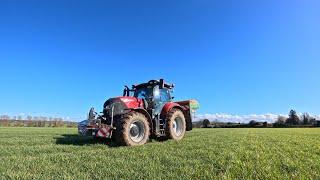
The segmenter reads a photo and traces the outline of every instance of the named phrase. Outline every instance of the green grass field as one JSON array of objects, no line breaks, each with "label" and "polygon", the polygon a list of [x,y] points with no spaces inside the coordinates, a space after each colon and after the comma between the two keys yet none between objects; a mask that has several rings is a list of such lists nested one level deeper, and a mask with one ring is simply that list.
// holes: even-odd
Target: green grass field
[{"label": "green grass field", "polygon": [[160,142],[154,141],[139,147],[115,147],[111,144],[107,145],[95,142],[89,138],[77,136],[77,129],[37,128],[0,128],[0,179],[58,179],[104,179],[108,178],[117,179],[136,179],[140,178],[147,179],[196,179],[200,178],[207,179],[232,179],[236,178],[241,179],[320,179],[320,129],[196,129],[187,133],[186,137],[180,142],[170,141]]}]

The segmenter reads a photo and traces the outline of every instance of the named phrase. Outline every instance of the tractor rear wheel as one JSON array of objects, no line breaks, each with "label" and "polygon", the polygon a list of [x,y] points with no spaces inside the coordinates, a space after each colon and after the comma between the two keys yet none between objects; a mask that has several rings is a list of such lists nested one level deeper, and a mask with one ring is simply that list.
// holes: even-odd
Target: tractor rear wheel
[{"label": "tractor rear wheel", "polygon": [[167,138],[177,140],[181,140],[184,136],[186,132],[186,123],[184,115],[182,111],[174,108],[169,112],[167,116],[166,127],[166,134]]},{"label": "tractor rear wheel", "polygon": [[113,139],[115,139],[117,144],[121,145],[130,146],[136,146],[145,144],[148,140],[150,135],[150,129],[149,124],[147,119],[143,114],[136,112],[131,112],[127,114],[122,118],[115,122],[116,129],[114,131],[113,135]]}]

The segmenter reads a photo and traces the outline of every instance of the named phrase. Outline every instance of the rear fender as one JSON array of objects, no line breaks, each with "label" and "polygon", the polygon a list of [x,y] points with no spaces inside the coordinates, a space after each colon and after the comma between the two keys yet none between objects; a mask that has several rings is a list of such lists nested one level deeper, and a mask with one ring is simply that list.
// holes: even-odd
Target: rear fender
[{"label": "rear fender", "polygon": [[183,112],[186,122],[186,130],[188,131],[192,130],[192,115],[191,113],[190,108],[186,102],[186,104],[178,102],[170,102],[164,105],[161,115],[161,116],[162,119],[166,119],[168,113],[174,108],[181,110]]},{"label": "rear fender", "polygon": [[166,103],[163,108],[161,112],[161,116],[159,116],[163,119],[165,119],[168,113],[174,108],[181,110],[183,113],[184,111],[183,107],[178,104],[174,102],[168,102],[170,103]]}]

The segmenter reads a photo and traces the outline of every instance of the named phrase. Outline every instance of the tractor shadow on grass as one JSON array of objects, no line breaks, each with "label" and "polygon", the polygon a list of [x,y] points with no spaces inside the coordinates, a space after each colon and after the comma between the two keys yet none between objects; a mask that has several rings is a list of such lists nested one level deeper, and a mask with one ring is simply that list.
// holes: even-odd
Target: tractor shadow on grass
[{"label": "tractor shadow on grass", "polygon": [[91,137],[81,136],[73,134],[63,134],[62,137],[55,137],[54,139],[56,140],[56,144],[65,145],[83,146],[93,145],[98,144],[103,144],[113,148],[114,147],[118,147],[116,144],[109,139],[94,139]]}]

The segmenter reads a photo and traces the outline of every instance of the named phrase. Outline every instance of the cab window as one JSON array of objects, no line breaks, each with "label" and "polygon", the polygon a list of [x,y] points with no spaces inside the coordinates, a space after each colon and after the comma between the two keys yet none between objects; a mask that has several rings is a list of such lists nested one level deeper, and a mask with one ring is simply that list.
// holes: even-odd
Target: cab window
[{"label": "cab window", "polygon": [[169,90],[165,88],[163,89],[161,89],[160,92],[160,100],[163,102],[169,102],[171,99],[169,94]]}]

